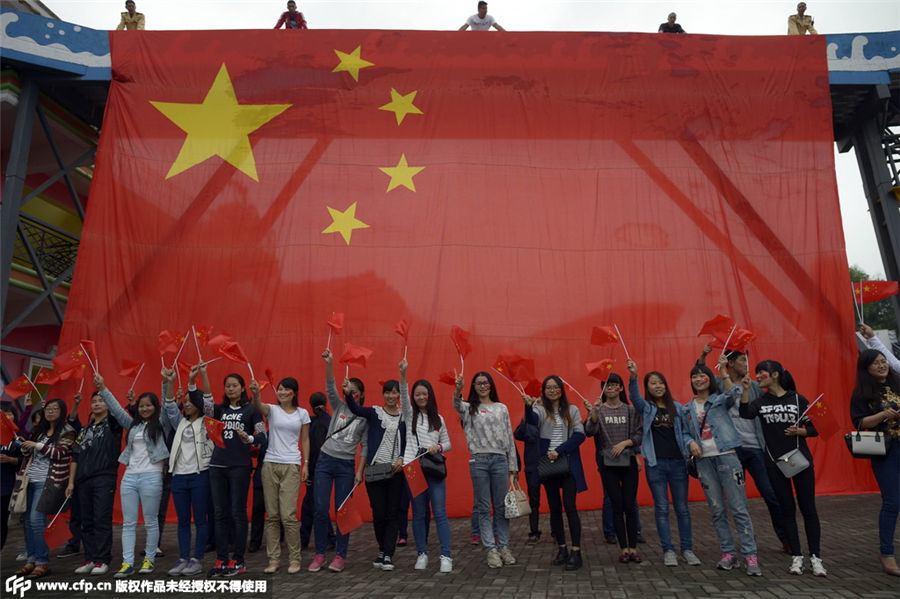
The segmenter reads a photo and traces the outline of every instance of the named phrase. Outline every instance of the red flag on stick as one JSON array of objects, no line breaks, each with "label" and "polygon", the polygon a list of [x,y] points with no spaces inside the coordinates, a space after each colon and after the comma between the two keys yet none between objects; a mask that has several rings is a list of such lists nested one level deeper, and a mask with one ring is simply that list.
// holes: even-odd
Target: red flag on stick
[{"label": "red flag on stick", "polygon": [[122,365],[119,374],[124,377],[134,377],[141,370],[143,366],[143,362],[139,363],[128,360],[122,360]]},{"label": "red flag on stick", "polygon": [[12,420],[5,411],[0,411],[0,445],[7,445],[15,438],[16,434],[19,430],[18,426]]},{"label": "red flag on stick", "polygon": [[233,340],[231,336],[227,333],[223,332],[213,337],[209,338],[206,345],[216,351],[224,344]]},{"label": "red flag on stick", "polygon": [[897,281],[859,281],[852,284],[854,294],[857,304],[861,305],[881,300],[897,294],[900,290]]},{"label": "red flag on stick", "polygon": [[268,382],[272,385],[273,389],[276,388],[275,378],[273,370],[268,367],[264,369],[264,372],[267,378]]},{"label": "red flag on stick", "polygon": [[225,423],[210,417],[204,416],[204,424],[206,428],[208,438],[218,447],[225,448],[225,442],[223,437],[223,433],[225,429]]},{"label": "red flag on stick", "polygon": [[420,459],[415,459],[403,467],[406,478],[412,497],[416,497],[428,489],[428,485],[421,467]]},{"label": "red flag on stick", "polygon": [[162,330],[158,336],[158,348],[160,355],[170,352],[174,353],[178,351],[181,343],[181,340],[178,334],[168,330]]},{"label": "red flag on stick", "polygon": [[403,341],[408,341],[409,327],[408,323],[404,318],[395,325],[394,332],[400,336],[405,340]]},{"label": "red flag on stick", "polygon": [[205,345],[209,344],[212,331],[213,327],[206,325],[198,325],[193,327],[193,331],[195,336],[196,341],[201,345]]},{"label": "red flag on stick", "polygon": [[439,382],[447,384],[451,386],[455,386],[456,382],[456,374],[452,371],[447,371],[439,374]]},{"label": "red flag on stick", "polygon": [[3,392],[14,398],[19,398],[29,393],[34,390],[34,388],[31,382],[25,374],[22,375],[4,387]]},{"label": "red flag on stick", "polygon": [[619,336],[612,326],[596,326],[593,327],[590,341],[592,345],[604,345],[615,344],[619,342]]},{"label": "red flag on stick", "polygon": [[524,388],[524,392],[528,395],[532,397],[539,397],[542,392],[542,382],[536,379],[532,379],[525,384]]},{"label": "red flag on stick", "polygon": [[698,335],[699,336],[707,334],[721,340],[726,338],[735,326],[735,321],[726,315],[717,314],[714,318],[704,323]]},{"label": "red flag on stick", "polygon": [[365,499],[365,493],[355,488],[338,509],[335,519],[337,523],[340,534],[346,534],[354,530],[363,524],[364,520],[363,513],[366,508]]},{"label": "red flag on stick", "polygon": [[37,375],[34,380],[35,385],[54,385],[59,382],[60,378],[58,374],[51,370],[41,369]]},{"label": "red flag on stick", "polygon": [[721,339],[717,338],[709,344],[710,346],[716,348],[722,348],[727,351],[730,350],[743,351],[749,343],[757,338],[755,334],[747,329],[737,328],[731,336],[731,338],[727,340],[727,349],[725,346],[725,341]]},{"label": "red flag on stick", "polygon": [[590,362],[585,364],[589,375],[602,381],[605,381],[612,370],[614,365],[614,360],[610,359],[605,359],[595,362]]},{"label": "red flag on stick", "polygon": [[357,346],[349,343],[345,343],[343,352],[339,360],[340,364],[351,365],[357,365],[362,367],[366,367],[367,360],[374,354],[372,350],[361,346]]},{"label": "red flag on stick", "polygon": [[87,353],[89,365],[95,373],[99,370],[99,366],[95,343],[93,340],[85,339],[80,340],[80,347]]},{"label": "red flag on stick", "polygon": [[218,353],[227,359],[242,364],[247,364],[249,360],[237,341],[229,340],[223,343],[217,350]]},{"label": "red flag on stick", "polygon": [[328,326],[329,326],[332,333],[336,334],[340,334],[343,328],[344,324],[345,317],[344,313],[333,313],[331,317],[327,322]]},{"label": "red flag on stick", "polygon": [[72,378],[82,378],[84,375],[84,370],[89,364],[88,356],[80,346],[78,346],[63,352],[58,352],[57,356],[53,359],[54,370],[60,374],[60,379],[65,380]]},{"label": "red flag on stick", "polygon": [[52,550],[63,544],[72,536],[68,525],[69,521],[68,515],[57,514],[48,526],[44,529],[44,539],[48,549]]},{"label": "red flag on stick", "polygon": [[451,327],[450,336],[461,358],[463,359],[471,352],[472,348],[470,341],[470,333],[455,325]]}]

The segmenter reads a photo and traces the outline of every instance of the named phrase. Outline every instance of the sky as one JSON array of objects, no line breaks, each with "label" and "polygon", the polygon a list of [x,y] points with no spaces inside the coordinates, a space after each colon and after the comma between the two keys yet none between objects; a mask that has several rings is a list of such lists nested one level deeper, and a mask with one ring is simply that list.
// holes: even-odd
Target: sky
[{"label": "sky", "polygon": [[[677,13],[679,22],[688,33],[736,35],[785,35],[787,17],[797,11],[793,1],[726,1],[692,0],[675,2],[582,0],[490,0],[489,11],[505,29],[521,31],[599,31],[654,32],[672,10]],[[345,0],[296,1],[312,29],[394,29],[449,30],[458,28],[476,10],[477,0]],[[208,29],[271,29],[286,5],[280,1],[216,0],[136,0],[138,11],[145,14],[148,29],[161,30]],[[855,155],[852,151],[845,154],[835,153],[836,174],[849,264],[858,266],[874,277],[884,277],[884,270],[862,186]],[[900,30],[900,0],[854,0],[823,1],[807,0],[807,14],[813,15],[818,33],[849,33]],[[46,6],[64,20],[96,29],[112,29],[119,23],[118,13],[124,10],[124,0],[43,0]]]}]

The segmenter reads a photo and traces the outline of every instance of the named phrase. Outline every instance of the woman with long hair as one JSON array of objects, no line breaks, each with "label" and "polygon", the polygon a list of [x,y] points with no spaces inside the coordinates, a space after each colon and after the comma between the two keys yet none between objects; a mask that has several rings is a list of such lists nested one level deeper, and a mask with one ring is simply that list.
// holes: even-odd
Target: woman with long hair
[{"label": "woman with long hair", "polygon": [[[412,403],[410,399],[409,388],[406,376],[408,366],[405,359],[400,362],[400,383],[401,407],[406,424],[407,436],[404,463],[408,463],[416,459],[431,459],[425,456],[436,456],[439,458],[452,448],[444,419],[439,413],[435,394],[432,386],[427,380],[419,379],[412,385]],[[426,541],[429,522],[429,509],[434,518],[441,548],[440,563],[440,572],[447,573],[452,572],[452,561],[450,528],[446,507],[446,465],[444,478],[437,478],[425,472],[428,489],[412,499],[413,530],[417,551],[417,558],[414,569],[424,570],[428,564]]]},{"label": "woman with long hair", "polygon": [[869,348],[860,354],[857,364],[856,381],[850,403],[850,417],[857,430],[877,430],[891,439],[887,454],[882,457],[874,457],[870,460],[873,473],[881,491],[882,503],[878,521],[880,545],[880,559],[883,572],[893,576],[900,576],[900,567],[895,556],[894,538],[900,506],[900,375],[890,369],[888,360],[882,352]]},{"label": "woman with long hair", "polygon": [[[332,500],[336,512],[343,500],[348,498],[354,486],[362,481],[365,460],[361,459],[357,466],[355,462],[356,448],[362,442],[364,456],[366,452],[366,440],[367,420],[354,416],[346,402],[346,397],[352,397],[358,405],[363,405],[365,400],[365,388],[363,382],[356,378],[346,379],[342,385],[343,398],[338,394],[333,371],[333,354],[327,349],[321,354],[325,363],[326,385],[326,394],[333,412],[326,439],[322,444],[315,471],[315,519],[314,528],[316,553],[308,569],[311,573],[320,571],[325,566],[331,523],[329,513],[329,504]],[[349,533],[343,534],[338,529],[335,558],[328,567],[329,571],[340,572],[344,570],[349,542]]]},{"label": "woman with long hair", "polygon": [[269,421],[268,444],[261,471],[266,512],[266,541],[269,564],[263,572],[272,573],[278,571],[281,552],[280,539],[282,524],[289,554],[288,574],[294,574],[301,571],[299,525],[297,518],[297,499],[301,485],[308,479],[309,433],[310,418],[308,412],[298,405],[299,384],[295,378],[288,377],[281,380],[276,389],[277,406],[262,403],[258,381],[253,380],[249,385],[255,407]]},{"label": "woman with long hair", "polygon": [[[766,468],[780,506],[781,524],[786,533],[793,558],[788,572],[795,575],[802,575],[804,562],[796,519],[796,503],[803,515],[812,571],[815,576],[827,576],[821,557],[820,533],[821,529],[815,502],[815,479],[812,455],[807,445],[806,438],[819,435],[809,417],[804,415],[809,403],[806,398],[798,394],[793,377],[778,361],[766,360],[757,364],[755,371],[758,384],[767,391],[758,399],[750,403],[749,397],[742,397],[739,408],[741,418],[759,420],[765,441]],[[789,478],[776,465],[776,459],[798,449],[809,463],[808,467]]]},{"label": "woman with long hair", "polygon": [[596,446],[596,456],[605,494],[611,498],[615,530],[620,549],[619,562],[624,563],[643,561],[637,550],[636,497],[639,472],[635,450],[642,444],[642,419],[633,406],[628,403],[622,378],[617,373],[610,373],[605,383],[600,397],[594,404],[584,425],[587,436],[595,436]]},{"label": "woman with long hair", "polygon": [[382,389],[384,405],[371,407],[360,406],[351,395],[346,397],[346,403],[352,413],[368,422],[367,449],[362,455],[366,465],[366,488],[373,514],[373,527],[379,552],[372,566],[385,572],[394,570],[393,558],[398,536],[399,513],[405,478],[401,471],[406,442],[406,429],[400,406],[400,389],[398,381],[392,379],[385,382]]},{"label": "woman with long hair", "polygon": [[746,563],[748,576],[761,576],[752,522],[749,514],[744,484],[744,470],[734,450],[741,445],[741,440],[728,411],[742,395],[749,397],[750,379],[746,375],[739,385],[735,385],[727,374],[728,361],[724,354],[718,358],[724,391],[720,392],[711,370],[706,365],[695,365],[690,372],[691,385],[695,396],[683,409],[683,424],[686,444],[684,451],[696,458],[699,478],[711,512],[714,527],[720,542],[721,557],[717,565],[717,569],[730,570],[737,564],[734,536],[729,524],[727,510],[731,510]]},{"label": "woman with long hair", "polygon": [[[261,415],[250,401],[244,379],[241,375],[234,373],[226,375],[223,382],[224,392],[222,402],[215,405],[205,365],[201,363],[198,368],[203,386],[204,414],[225,423],[225,429],[222,434],[225,447],[215,447],[210,462],[209,479],[215,517],[215,531],[217,559],[209,573],[209,577],[231,577],[245,572],[244,556],[247,545],[248,518],[246,509],[251,478],[252,463],[250,445],[262,445],[266,440],[266,429]],[[234,550],[230,558],[228,551],[229,539],[233,540]],[[189,384],[189,393],[194,385]]]},{"label": "woman with long hair", "polygon": [[672,497],[672,505],[675,511],[682,556],[688,565],[700,565],[700,561],[693,550],[691,517],[688,505],[688,494],[689,478],[682,450],[684,442],[681,406],[675,402],[666,379],[662,373],[653,370],[644,376],[644,395],[642,395],[638,382],[638,369],[634,360],[628,360],[627,367],[630,374],[629,383],[629,394],[642,419],[643,431],[641,451],[646,463],[646,477],[653,499],[656,526],[663,551],[664,566],[674,567],[678,565],[669,522],[669,491]]},{"label": "woman with long hair", "polygon": [[47,523],[47,514],[54,515],[62,505],[68,480],[72,446],[75,438],[75,431],[66,421],[67,407],[61,399],[54,399],[45,403],[39,412],[41,416],[33,430],[30,439],[22,443],[21,448],[23,458],[19,473],[28,475],[29,481],[26,491],[25,536],[27,556],[26,564],[15,574],[32,578],[38,578],[50,574],[49,559],[49,549],[43,536]]},{"label": "woman with long hair", "polygon": [[[164,412],[171,427],[175,429],[169,459],[169,470],[172,474],[171,493],[178,520],[177,534],[179,558],[167,574],[173,576],[190,576],[202,573],[202,559],[209,536],[209,528],[207,516],[207,504],[209,493],[209,465],[214,445],[208,437],[203,418],[204,405],[202,392],[194,387],[189,391],[181,412],[173,395],[175,369],[165,369],[164,374]],[[193,366],[190,372],[188,381],[191,385],[199,373],[199,366]],[[192,520],[196,531],[193,556],[191,552],[191,524]]]},{"label": "woman with long hair", "polygon": [[[563,381],[557,375],[550,375],[544,379],[540,398],[534,398],[522,393],[526,421],[540,428],[540,454],[552,462],[562,458],[568,461],[568,470],[562,474],[542,481],[550,510],[551,532],[558,546],[557,554],[552,561],[552,565],[564,565],[566,570],[576,570],[582,568],[583,562],[580,546],[581,534],[581,523],[576,504],[576,494],[587,490],[579,448],[586,438],[578,407],[568,402]],[[571,554],[567,546],[562,515],[564,507],[572,541]]]},{"label": "woman with long hair", "polygon": [[156,553],[159,542],[158,513],[162,491],[163,468],[169,455],[165,440],[169,427],[168,421],[161,417],[160,401],[154,393],[146,392],[139,395],[137,401],[137,416],[133,417],[123,408],[105,385],[103,377],[95,372],[94,384],[107,406],[110,414],[127,432],[127,444],[118,461],[127,466],[120,484],[120,493],[123,517],[122,532],[123,561],[120,570],[113,576],[121,578],[135,574],[135,548],[138,511],[142,511],[145,523],[144,527],[146,532],[145,555],[139,573],[146,574],[153,573]]},{"label": "woman with long hair", "polygon": [[509,548],[509,521],[505,516],[504,500],[508,489],[515,481],[518,471],[517,455],[508,408],[499,400],[491,374],[481,371],[472,376],[467,402],[462,399],[463,376],[457,375],[453,403],[461,419],[470,455],[469,467],[476,499],[479,518],[480,539],[487,553],[487,562],[490,569],[516,564],[516,559]]}]

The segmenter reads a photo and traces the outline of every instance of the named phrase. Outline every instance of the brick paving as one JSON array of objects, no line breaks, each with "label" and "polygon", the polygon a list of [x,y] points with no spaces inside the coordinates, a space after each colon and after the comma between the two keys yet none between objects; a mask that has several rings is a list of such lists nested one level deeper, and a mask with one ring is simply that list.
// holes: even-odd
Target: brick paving
[{"label": "brick paving", "polygon": [[[640,508],[646,543],[637,547],[645,562],[624,565],[617,562],[618,548],[602,541],[600,511],[582,512],[584,568],[570,573],[549,564],[556,550],[549,538],[549,516],[540,516],[545,540],[534,546],[525,545],[528,530],[525,518],[512,522],[511,545],[519,563],[496,570],[488,569],[482,548],[469,545],[469,519],[452,519],[454,573],[438,574],[439,550],[433,528],[429,548],[431,563],[426,571],[413,571],[416,554],[411,536],[409,547],[396,549],[394,572],[375,571],[370,565],[376,551],[370,523],[352,533],[347,570],[339,574],[324,571],[314,574],[305,571],[313,552],[303,551],[303,571],[295,576],[286,574],[286,560],[280,572],[274,575],[261,574],[267,562],[264,550],[247,555],[248,572],[243,578],[268,581],[268,597],[348,599],[373,599],[411,597],[450,599],[472,599],[502,597],[530,599],[578,598],[607,599],[652,598],[656,599],[719,598],[763,599],[900,598],[900,579],[882,574],[878,561],[876,518],[881,499],[876,495],[818,497],[817,501],[822,528],[823,556],[829,577],[816,579],[808,570],[800,577],[787,574],[790,558],[783,554],[769,523],[768,513],[761,499],[750,499],[751,513],[756,530],[763,577],[748,577],[743,570],[717,571],[718,545],[705,502],[691,503],[695,550],[704,565],[692,568],[681,562],[674,568],[662,566],[662,552],[657,542],[652,505]],[[129,580],[172,580],[164,574],[176,558],[175,524],[168,523],[161,544],[167,556],[158,560],[161,571],[149,576],[136,575]],[[24,547],[21,526],[14,527],[0,558],[0,569],[5,580],[15,568],[14,556]],[[82,577],[70,573],[81,563],[79,558],[52,558],[53,575],[41,580],[54,581],[77,580]],[[24,598],[70,597],[76,593],[39,592],[32,587]],[[262,597],[262,594],[214,593],[215,597]],[[94,593],[90,597],[126,597],[135,595]],[[172,597],[172,593],[158,594],[141,592],[142,597]],[[198,593],[181,593],[185,597],[205,597]],[[112,555],[122,555],[117,541]],[[210,568],[213,554],[207,554],[206,567]],[[139,548],[144,535],[138,530]],[[673,532],[678,529],[671,514]],[[92,581],[111,577],[87,577]]]}]

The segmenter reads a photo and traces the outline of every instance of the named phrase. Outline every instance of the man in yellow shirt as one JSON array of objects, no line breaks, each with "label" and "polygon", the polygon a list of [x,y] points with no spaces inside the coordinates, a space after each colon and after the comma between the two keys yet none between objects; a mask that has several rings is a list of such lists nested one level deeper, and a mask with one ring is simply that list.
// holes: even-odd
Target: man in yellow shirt
[{"label": "man in yellow shirt", "polygon": [[143,14],[136,12],[136,6],[134,0],[126,0],[125,5],[127,11],[121,13],[121,19],[119,25],[117,26],[117,30],[145,30],[145,18]]},{"label": "man in yellow shirt", "polygon": [[805,14],[806,8],[805,2],[800,2],[797,6],[797,14],[789,16],[788,21],[788,35],[804,35],[808,32],[810,34],[817,34],[814,24],[813,17]]}]

